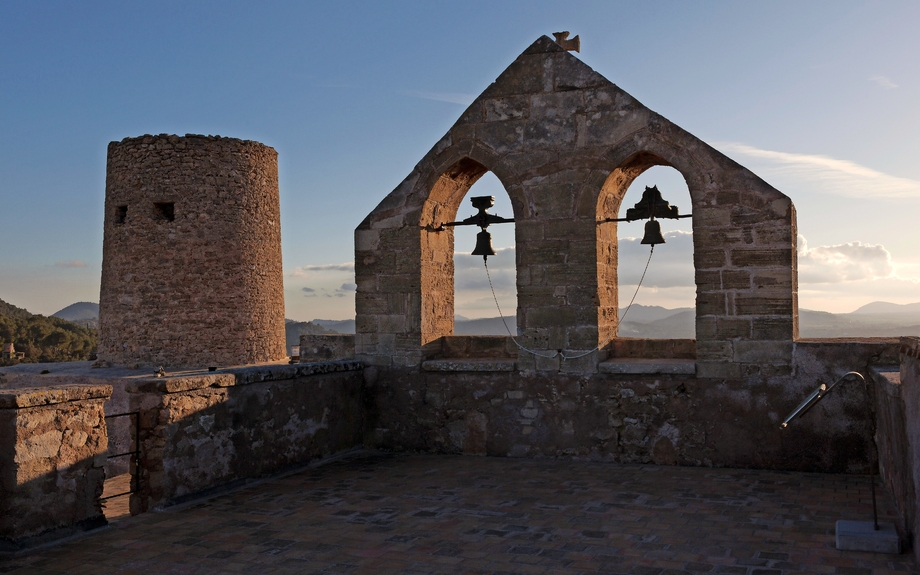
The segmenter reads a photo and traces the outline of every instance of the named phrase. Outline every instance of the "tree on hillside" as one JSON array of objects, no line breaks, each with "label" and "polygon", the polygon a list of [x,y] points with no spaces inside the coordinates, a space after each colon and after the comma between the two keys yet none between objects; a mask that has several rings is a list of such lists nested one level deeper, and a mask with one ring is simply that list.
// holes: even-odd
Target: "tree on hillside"
[{"label": "tree on hillside", "polygon": [[35,315],[0,300],[0,347],[7,343],[13,343],[17,351],[25,352],[26,356],[24,360],[11,359],[7,360],[0,359],[0,366],[24,362],[32,363],[39,362],[53,362],[86,360],[95,351],[97,339],[96,330],[78,325],[58,318]]}]

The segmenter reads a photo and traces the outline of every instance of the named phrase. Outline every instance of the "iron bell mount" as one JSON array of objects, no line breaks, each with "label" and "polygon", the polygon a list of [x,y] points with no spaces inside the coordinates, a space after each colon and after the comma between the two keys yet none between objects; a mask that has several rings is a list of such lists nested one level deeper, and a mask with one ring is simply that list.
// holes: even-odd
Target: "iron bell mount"
[{"label": "iron bell mount", "polygon": [[679,215],[678,206],[672,206],[664,199],[656,186],[646,187],[640,200],[634,207],[627,209],[626,218],[607,218],[601,222],[629,222],[648,218],[650,220],[645,225],[645,232],[641,244],[654,246],[654,245],[666,243],[661,231],[660,223],[655,218],[677,219],[691,217],[692,214]]},{"label": "iron bell mount", "polygon": [[514,218],[505,218],[487,213],[488,209],[494,206],[495,196],[477,196],[471,198],[471,203],[479,212],[470,217],[460,221],[445,223],[431,229],[431,231],[441,231],[446,227],[470,225],[478,225],[482,230],[477,234],[476,245],[471,254],[475,256],[481,255],[486,262],[489,255],[496,255],[491,242],[491,234],[486,230],[491,224],[504,223],[514,223]]}]

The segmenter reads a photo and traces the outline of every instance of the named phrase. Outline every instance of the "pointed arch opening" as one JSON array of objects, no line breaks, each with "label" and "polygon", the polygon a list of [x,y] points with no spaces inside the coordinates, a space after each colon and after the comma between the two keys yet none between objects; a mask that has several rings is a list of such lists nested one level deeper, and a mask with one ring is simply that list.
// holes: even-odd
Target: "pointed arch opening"
[{"label": "pointed arch opening", "polygon": [[[497,254],[488,257],[488,275],[482,257],[470,255],[477,243],[477,236],[481,229],[476,226],[454,227],[454,308],[455,320],[454,333],[458,335],[499,335],[516,334],[517,276],[515,249],[515,223],[489,225],[492,246]],[[457,217],[461,220],[476,213],[470,202],[470,198],[481,196],[495,197],[495,202],[489,213],[511,219],[513,212],[510,198],[499,179],[490,170],[473,184],[461,201]]]},{"label": "pointed arch opening", "polygon": [[695,297],[696,291],[693,261],[693,227],[690,219],[659,219],[665,243],[657,246],[652,255],[650,246],[641,243],[645,232],[644,219],[628,222],[605,222],[606,219],[625,218],[627,210],[639,202],[646,187],[657,186],[666,201],[679,209],[681,215],[691,214],[690,191],[685,177],[661,158],[648,152],[640,152],[612,171],[604,183],[598,201],[598,268],[598,328],[600,342],[611,341],[618,337],[637,337],[645,339],[689,339],[695,337]]},{"label": "pointed arch opening", "polygon": [[[506,335],[500,320],[488,322],[488,332],[477,321],[457,331],[455,315],[460,313],[463,324],[468,319],[495,318],[498,314],[481,256],[471,256],[480,227],[473,226],[439,227],[446,223],[461,220],[476,213],[467,199],[476,196],[495,196],[495,205],[488,213],[508,218],[514,218],[514,207],[500,179],[483,165],[469,158],[463,158],[450,167],[437,179],[422,209],[421,274],[421,337],[423,346],[442,337],[462,333],[472,335],[489,334]],[[513,223],[490,225],[488,230],[492,235],[496,255],[488,257],[492,283],[511,332],[516,334],[517,283],[516,279],[515,228]]]}]

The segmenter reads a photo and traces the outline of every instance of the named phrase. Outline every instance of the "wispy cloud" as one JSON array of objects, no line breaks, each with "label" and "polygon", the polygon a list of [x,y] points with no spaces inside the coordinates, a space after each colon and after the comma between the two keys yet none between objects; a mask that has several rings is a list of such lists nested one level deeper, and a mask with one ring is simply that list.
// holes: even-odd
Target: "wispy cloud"
[{"label": "wispy cloud", "polygon": [[87,263],[79,260],[71,260],[69,261],[60,261],[53,264],[57,267],[66,268],[82,268],[87,267]]},{"label": "wispy cloud", "polygon": [[742,156],[759,164],[756,171],[770,181],[780,181],[788,185],[805,184],[823,193],[858,198],[897,198],[916,197],[920,192],[920,181],[890,175],[850,161],[837,159],[822,155],[799,154],[759,149],[745,144],[733,142],[719,142],[712,144],[722,151],[731,155]]},{"label": "wispy cloud", "polygon": [[310,272],[349,272],[354,273],[355,268],[353,262],[347,262],[345,263],[332,264],[310,265],[302,266],[294,268],[294,270],[288,273],[288,276],[293,277],[298,277],[303,278],[310,277]]},{"label": "wispy cloud", "polygon": [[894,83],[891,79],[886,76],[880,75],[869,77],[869,81],[873,82],[883,89],[889,90],[898,88],[898,85]]},{"label": "wispy cloud", "polygon": [[409,90],[400,92],[406,95],[417,98],[452,103],[467,106],[472,103],[476,96],[472,94],[460,93],[422,91]]}]

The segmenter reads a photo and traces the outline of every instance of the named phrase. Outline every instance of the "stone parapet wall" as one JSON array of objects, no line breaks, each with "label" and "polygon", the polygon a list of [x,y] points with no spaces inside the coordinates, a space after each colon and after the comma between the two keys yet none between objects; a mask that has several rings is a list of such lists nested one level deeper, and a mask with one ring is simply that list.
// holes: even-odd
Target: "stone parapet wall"
[{"label": "stone parapet wall", "polygon": [[212,488],[259,477],[360,445],[364,427],[362,364],[352,361],[286,366],[252,367],[221,373],[142,379],[133,383],[129,390],[132,409],[140,411],[141,469],[138,492],[131,497],[132,514],[176,502]]},{"label": "stone parapet wall", "polygon": [[351,334],[315,335],[304,334],[300,336],[299,351],[299,363],[325,362],[355,358],[355,336]]},{"label": "stone parapet wall", "polygon": [[898,510],[901,529],[912,546],[915,557],[920,561],[920,503],[917,496],[920,491],[920,337],[904,337],[900,339],[899,360],[894,369],[873,370],[873,379],[877,386],[877,410],[878,430],[876,439],[879,451],[879,470]]},{"label": "stone parapet wall", "polygon": [[126,139],[109,144],[106,184],[102,280],[100,297],[98,354],[100,358],[121,365],[188,367],[241,365],[281,360],[286,357],[277,152],[258,142],[219,137],[158,135]]},{"label": "stone parapet wall", "polygon": [[483,359],[479,368],[451,360],[424,363],[425,369],[376,367],[368,370],[369,417],[366,443],[384,449],[524,457],[569,457],[605,461],[782,469],[829,472],[864,472],[868,462],[864,391],[857,386],[843,386],[788,429],[780,430],[779,422],[821,383],[830,384],[849,370],[864,371],[872,362],[889,358],[897,352],[896,340],[861,341],[812,341],[795,348],[792,375],[720,380],[680,374],[569,374],[533,370],[505,371],[505,366]]},{"label": "stone parapet wall", "polygon": [[105,521],[99,501],[103,489],[105,460],[108,446],[103,407],[113,390],[109,385],[65,385],[55,387],[10,389],[0,392],[0,551],[12,551],[103,525]]}]

